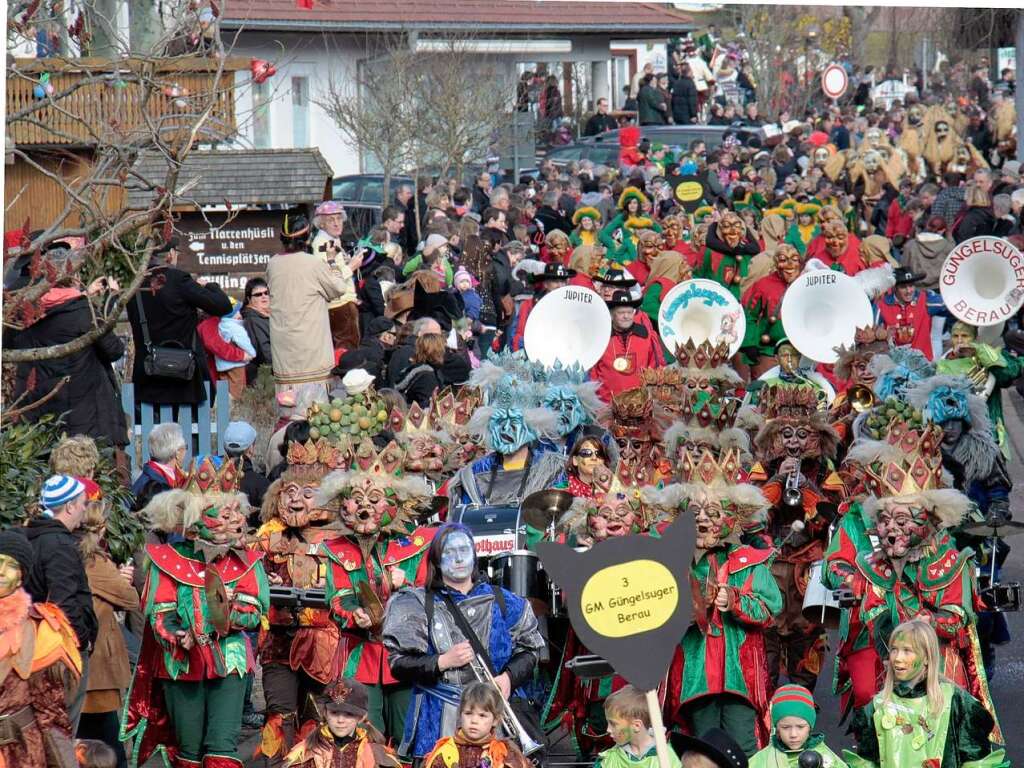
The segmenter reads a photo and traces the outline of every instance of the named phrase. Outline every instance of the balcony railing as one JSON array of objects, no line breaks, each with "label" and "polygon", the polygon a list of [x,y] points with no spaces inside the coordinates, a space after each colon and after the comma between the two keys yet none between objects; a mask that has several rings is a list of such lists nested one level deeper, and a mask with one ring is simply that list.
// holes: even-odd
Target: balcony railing
[{"label": "balcony railing", "polygon": [[[18,59],[7,69],[6,132],[16,145],[97,146],[103,144],[129,144],[158,132],[164,141],[173,141],[184,131],[191,131],[199,115],[212,105],[209,114],[194,140],[208,143],[225,139],[236,133],[235,96],[235,71],[247,67],[244,59],[228,58],[218,73],[219,62],[215,58],[188,57],[157,60],[128,59],[114,62],[97,59]],[[37,87],[43,74],[48,74],[52,91],[41,99]],[[26,112],[37,104],[42,108]]]}]

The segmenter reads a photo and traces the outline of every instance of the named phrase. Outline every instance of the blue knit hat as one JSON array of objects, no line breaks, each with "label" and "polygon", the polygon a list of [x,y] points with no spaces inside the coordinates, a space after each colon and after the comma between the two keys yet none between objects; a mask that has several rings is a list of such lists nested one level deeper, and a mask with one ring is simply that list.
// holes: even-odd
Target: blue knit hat
[{"label": "blue knit hat", "polygon": [[40,503],[45,510],[44,514],[51,513],[56,508],[68,503],[86,490],[85,485],[75,477],[64,475],[55,475],[46,480],[42,488],[40,499]]}]

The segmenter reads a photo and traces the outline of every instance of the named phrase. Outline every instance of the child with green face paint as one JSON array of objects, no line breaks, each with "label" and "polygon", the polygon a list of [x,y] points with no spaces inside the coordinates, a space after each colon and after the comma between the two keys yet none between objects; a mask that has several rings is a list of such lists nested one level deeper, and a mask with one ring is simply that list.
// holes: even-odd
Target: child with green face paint
[{"label": "child with green face paint", "polygon": [[944,768],[1003,768],[1010,765],[1002,748],[993,749],[989,739],[994,720],[985,708],[965,690],[942,677],[938,638],[932,625],[923,619],[915,619],[896,626],[889,640],[889,658],[883,688],[866,707],[856,711],[851,726],[858,745],[857,754],[845,750],[844,759],[851,768],[908,768],[926,765],[940,765]]},{"label": "child with green face paint", "polygon": [[[595,768],[658,768],[658,758],[645,694],[630,684],[609,695],[603,704],[609,733],[616,745],[599,755]],[[680,768],[679,757],[669,748],[669,763],[672,768]]]},{"label": "child with green face paint", "polygon": [[792,684],[779,686],[771,700],[770,709],[773,732],[770,744],[751,757],[748,768],[797,768],[801,754],[806,751],[816,752],[820,757],[823,768],[845,768],[845,764],[824,742],[824,735],[812,732],[816,721],[816,706],[810,691],[802,686]]}]

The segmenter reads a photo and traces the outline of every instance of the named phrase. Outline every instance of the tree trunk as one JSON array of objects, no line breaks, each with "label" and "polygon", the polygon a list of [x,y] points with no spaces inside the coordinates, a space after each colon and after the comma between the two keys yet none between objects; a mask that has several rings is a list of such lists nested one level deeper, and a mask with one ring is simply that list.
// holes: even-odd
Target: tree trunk
[{"label": "tree trunk", "polygon": [[84,7],[89,20],[92,37],[90,45],[90,54],[95,57],[113,59],[118,57],[118,44],[117,27],[118,5],[117,0],[93,0]]},{"label": "tree trunk", "polygon": [[843,6],[843,14],[850,20],[851,56],[854,65],[864,67],[866,58],[866,43],[869,30],[883,7]]},{"label": "tree trunk", "polygon": [[141,55],[149,55],[155,53],[155,49],[161,37],[162,30],[155,2],[132,2],[128,4],[129,14],[129,37],[131,53]]}]

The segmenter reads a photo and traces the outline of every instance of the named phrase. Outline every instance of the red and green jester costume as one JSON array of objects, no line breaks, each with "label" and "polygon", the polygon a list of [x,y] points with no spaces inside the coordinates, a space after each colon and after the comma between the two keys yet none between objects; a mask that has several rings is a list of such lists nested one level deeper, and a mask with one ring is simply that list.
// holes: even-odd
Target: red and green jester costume
[{"label": "red and green jester costume", "polygon": [[[323,541],[337,534],[337,509],[318,507],[313,500],[321,480],[332,470],[347,465],[347,452],[324,438],[314,441],[290,444],[286,457],[287,469],[267,490],[261,512],[262,524],[255,536],[254,547],[264,555],[264,566],[273,585],[303,589],[324,589],[328,560],[319,547]],[[269,614],[269,627],[260,634],[259,655],[263,670],[263,688],[266,701],[266,719],[257,753],[276,763],[294,744],[300,729],[300,719],[309,699],[340,674],[340,632],[327,607],[272,605]]]},{"label": "red and green jester costume", "polygon": [[726,728],[749,756],[765,745],[768,738],[768,672],[763,634],[782,607],[782,597],[770,569],[773,551],[739,544],[740,533],[765,515],[767,503],[755,485],[734,482],[740,472],[739,449],[723,450],[718,457],[705,447],[690,462],[699,472],[694,482],[671,485],[645,493],[645,498],[653,507],[695,514],[698,540],[689,574],[695,621],[684,634],[669,671],[666,702],[667,716],[689,733],[703,733],[713,727]]},{"label": "red and green jester costume", "polygon": [[974,552],[970,549],[958,550],[946,530],[960,524],[970,510],[971,500],[955,489],[943,487],[941,450],[942,428],[934,424],[912,429],[907,423],[897,422],[890,426],[886,441],[889,450],[881,453],[864,468],[864,485],[871,495],[863,502],[864,518],[879,541],[879,549],[858,552],[852,590],[860,599],[861,615],[880,654],[884,655],[886,644],[896,625],[916,617],[926,618],[934,627],[939,640],[943,676],[962,687],[983,704],[993,717],[992,741],[1001,744],[1003,740],[987,682],[976,627],[976,611],[982,608],[976,585]]},{"label": "red and green jester costume", "polygon": [[409,512],[418,505],[426,505],[432,496],[429,484],[420,477],[398,475],[406,455],[393,441],[377,454],[371,450],[357,450],[357,466],[351,471],[336,471],[322,481],[318,504],[340,503],[344,534],[321,544],[328,561],[326,595],[330,613],[341,629],[342,675],[367,685],[370,694],[369,721],[395,743],[403,734],[405,714],[412,691],[393,677],[380,633],[383,622],[383,608],[394,591],[403,586],[425,586],[428,550],[435,529],[411,527],[407,522]]},{"label": "red and green jester costume", "polygon": [[269,586],[258,554],[243,548],[247,501],[237,489],[241,473],[234,461],[207,456],[193,465],[186,489],[168,491],[155,497],[142,513],[153,521],[153,527],[176,540],[147,546],[148,574],[143,594],[144,612],[148,622],[121,729],[121,739],[135,739],[130,765],[143,764],[154,752],[161,751],[165,764],[180,768],[241,768],[237,752],[247,674],[254,670],[254,653],[246,634],[259,628],[269,608]]}]

